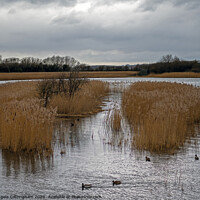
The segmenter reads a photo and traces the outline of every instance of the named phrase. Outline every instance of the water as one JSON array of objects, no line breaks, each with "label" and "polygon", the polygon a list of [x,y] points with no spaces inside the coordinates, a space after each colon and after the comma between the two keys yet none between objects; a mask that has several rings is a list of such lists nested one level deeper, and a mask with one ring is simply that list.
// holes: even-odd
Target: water
[{"label": "water", "polygon": [[[199,153],[200,132],[198,126],[196,129],[197,135],[191,139],[174,155],[158,155],[147,152],[140,152],[125,143],[124,138],[128,137],[128,132],[116,134],[111,134],[111,130],[106,125],[106,116],[109,109],[113,107],[113,104],[120,104],[120,93],[112,93],[105,101],[104,111],[90,117],[68,120],[59,120],[55,121],[54,154],[52,157],[30,157],[19,155],[14,155],[8,152],[0,151],[0,199],[5,197],[8,199],[103,199],[199,199],[200,193],[200,169],[199,171],[200,161],[195,161],[194,155]],[[104,79],[103,80],[115,83],[123,82],[127,86],[133,81],[141,79],[128,78]],[[200,79],[164,79],[168,81],[184,82],[198,86],[200,86]],[[92,188],[88,189],[82,190],[81,183],[92,184]],[[112,187],[112,180],[120,180],[123,184]],[[145,162],[145,155],[151,156],[151,162]],[[150,81],[161,81],[162,79],[155,79],[151,78]],[[60,150],[64,150],[66,154],[60,155]],[[109,145],[110,140],[116,145]],[[76,123],[71,128],[71,122]],[[122,139],[123,143],[118,144]]]}]

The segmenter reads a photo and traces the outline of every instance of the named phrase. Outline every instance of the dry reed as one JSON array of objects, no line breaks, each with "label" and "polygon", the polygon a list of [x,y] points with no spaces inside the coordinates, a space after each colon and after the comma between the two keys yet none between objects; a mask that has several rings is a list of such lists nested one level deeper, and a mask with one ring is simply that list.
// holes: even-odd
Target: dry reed
[{"label": "dry reed", "polygon": [[[63,73],[67,76],[65,77],[69,77],[69,72],[30,72],[25,72],[21,73],[0,73],[0,80],[20,80],[39,79],[50,79],[60,77],[58,76]],[[98,72],[81,72],[79,73],[80,77],[95,78],[106,78],[123,77],[129,77],[136,76],[138,72],[134,71],[103,71],[105,72],[100,71]]]},{"label": "dry reed", "polygon": [[190,72],[170,72],[170,73],[154,74],[149,74],[148,77],[164,78],[200,78],[200,73]]},{"label": "dry reed", "polygon": [[111,130],[115,132],[119,132],[121,129],[121,123],[122,117],[120,109],[119,110],[116,106],[112,109],[114,110],[109,110],[107,114],[106,123],[109,128],[111,128]]},{"label": "dry reed", "polygon": [[54,95],[50,101],[49,105],[53,107],[57,107],[57,110],[58,114],[71,115],[75,115],[90,114],[95,112],[98,111],[101,105],[102,101],[102,97],[103,97],[107,94],[109,90],[109,86],[108,83],[99,81],[89,81],[89,82],[85,84],[81,87],[79,91],[76,92],[74,96],[59,95]]},{"label": "dry reed", "polygon": [[102,101],[102,97],[106,95],[109,89],[108,83],[104,83],[100,81],[92,81],[83,85],[81,89],[71,98],[64,95],[56,95],[50,100],[51,104],[54,108],[49,107],[45,108],[41,107],[41,101],[35,97],[37,97],[36,90],[37,86],[37,82],[21,82],[4,84],[0,85],[0,147],[14,152],[32,152],[37,153],[48,152],[52,152],[52,146],[51,146],[53,130],[53,122],[56,112],[56,108],[58,108],[58,113],[73,114],[91,113],[97,111],[97,108],[100,107]]},{"label": "dry reed", "polygon": [[47,109],[39,106],[39,100],[35,99],[26,99],[28,100],[17,101],[13,101],[6,103],[0,107],[1,112],[0,117],[0,134],[1,138],[0,145],[2,149],[6,149],[15,152],[31,152],[42,153],[45,151],[52,151],[51,143],[53,130],[53,121],[55,113],[55,109]]},{"label": "dry reed", "polygon": [[134,136],[133,141],[137,148],[142,149],[159,152],[166,151],[172,151],[176,149],[180,146],[184,144],[185,140],[192,132],[192,128],[195,122],[200,120],[200,89],[190,85],[174,83],[158,82],[138,82],[133,84],[124,92],[123,96],[122,105],[123,113],[127,119],[131,126],[132,130]]}]

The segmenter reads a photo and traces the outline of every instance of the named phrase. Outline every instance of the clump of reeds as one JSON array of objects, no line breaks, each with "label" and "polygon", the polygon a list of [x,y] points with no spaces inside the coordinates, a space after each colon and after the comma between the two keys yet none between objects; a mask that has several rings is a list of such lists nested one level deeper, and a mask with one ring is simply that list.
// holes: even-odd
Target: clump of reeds
[{"label": "clump of reeds", "polygon": [[108,112],[107,120],[107,124],[109,124],[109,125],[113,131],[117,132],[120,131],[121,127],[121,120],[122,118],[120,109],[117,109],[116,107],[110,112]]},{"label": "clump of reeds", "polygon": [[53,129],[53,123],[54,117],[56,110],[54,109],[47,109],[39,106],[40,103],[38,99],[28,99],[20,101],[15,100],[1,105],[0,110],[0,144],[1,148],[9,150],[13,152],[25,152],[42,153],[45,151],[52,152],[52,148],[51,144]]},{"label": "clump of reeds", "polygon": [[36,89],[37,83],[32,81],[28,81],[24,82],[20,82],[12,83],[0,84],[0,104],[6,103],[10,101],[17,100],[21,100],[27,98],[31,98],[35,97],[36,93]]},{"label": "clump of reeds", "polygon": [[89,81],[89,82],[82,85],[80,89],[76,91],[76,93],[72,96],[67,95],[63,94],[53,95],[53,96],[50,101],[49,105],[53,107],[57,107],[57,110],[58,114],[75,115],[95,112],[100,107],[102,100],[101,98],[107,94],[109,90],[109,86],[108,83],[99,81]]},{"label": "clump of reeds", "polygon": [[191,128],[195,122],[200,120],[200,89],[190,85],[174,83],[158,82],[138,82],[133,84],[124,92],[123,96],[122,105],[123,113],[127,119],[131,126],[132,131],[134,136],[132,141],[137,148],[160,152],[163,151],[172,151],[176,149],[180,146],[184,144],[185,140],[192,132]]}]

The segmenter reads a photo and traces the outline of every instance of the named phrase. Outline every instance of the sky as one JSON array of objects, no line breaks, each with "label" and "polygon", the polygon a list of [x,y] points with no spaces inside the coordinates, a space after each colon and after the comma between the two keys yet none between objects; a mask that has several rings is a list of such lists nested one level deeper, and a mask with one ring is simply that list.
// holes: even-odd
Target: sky
[{"label": "sky", "polygon": [[20,58],[30,56],[41,58],[49,57],[53,55],[68,56],[72,56],[82,63],[89,64],[122,64],[149,63],[159,61],[163,55],[171,54],[185,60],[200,60],[200,0],[56,0],[0,0],[0,54],[3,58],[8,57],[18,57]]}]

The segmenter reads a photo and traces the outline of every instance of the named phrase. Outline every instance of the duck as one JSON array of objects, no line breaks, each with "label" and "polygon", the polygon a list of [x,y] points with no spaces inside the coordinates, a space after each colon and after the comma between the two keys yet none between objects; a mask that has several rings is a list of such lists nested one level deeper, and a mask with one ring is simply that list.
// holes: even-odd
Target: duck
[{"label": "duck", "polygon": [[145,158],[147,159],[145,160],[150,162],[150,158],[146,156]]},{"label": "duck", "polygon": [[196,154],[195,156],[195,160],[199,160],[199,158]]},{"label": "duck", "polygon": [[113,186],[116,185],[120,185],[121,183],[121,181],[116,180],[115,182],[113,179],[112,184],[113,182]]},{"label": "duck", "polygon": [[82,183],[82,190],[92,188],[92,184],[86,184]]},{"label": "duck", "polygon": [[66,153],[65,150],[61,150],[60,154],[62,155]]}]

